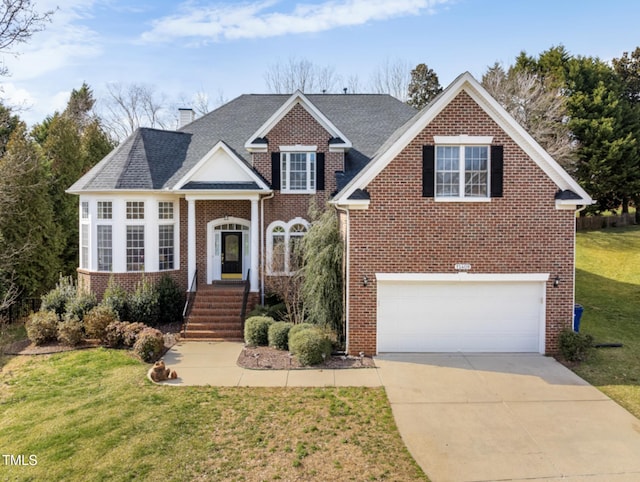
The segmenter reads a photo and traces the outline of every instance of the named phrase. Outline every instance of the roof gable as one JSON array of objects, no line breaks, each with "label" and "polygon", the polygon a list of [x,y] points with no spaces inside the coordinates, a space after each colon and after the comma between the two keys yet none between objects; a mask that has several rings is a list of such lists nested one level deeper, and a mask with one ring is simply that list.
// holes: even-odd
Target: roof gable
[{"label": "roof gable", "polygon": [[579,198],[580,202],[574,199],[572,205],[593,203],[592,199],[564,169],[552,158],[478,82],[467,72],[457,78],[438,96],[430,104],[402,126],[383,144],[369,164],[363,169],[334,197],[333,203],[349,205],[349,200],[355,191],[364,189],[402,150],[432,122],[457,95],[465,91],[496,124],[510,136],[513,140],[545,173],[560,189],[573,191]]},{"label": "roof gable", "polygon": [[352,147],[352,143],[338,128],[334,123],[329,120],[301,91],[297,91],[288,99],[260,126],[256,132],[247,139],[244,147],[250,151],[264,151],[268,147],[265,138],[270,131],[298,104],[302,107],[331,135],[333,148],[337,148],[348,149]]},{"label": "roof gable", "polygon": [[175,189],[181,189],[188,185],[207,186],[228,186],[231,188],[241,186],[256,186],[256,189],[269,191],[270,189],[261,177],[256,173],[225,144],[224,142],[220,141],[184,176],[175,184]]}]

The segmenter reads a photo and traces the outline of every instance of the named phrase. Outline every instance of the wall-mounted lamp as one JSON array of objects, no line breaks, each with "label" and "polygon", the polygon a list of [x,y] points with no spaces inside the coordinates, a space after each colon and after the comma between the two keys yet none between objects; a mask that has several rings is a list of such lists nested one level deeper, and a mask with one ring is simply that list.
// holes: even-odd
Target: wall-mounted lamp
[{"label": "wall-mounted lamp", "polygon": [[368,285],[369,280],[367,276],[365,275],[364,274],[362,282],[365,287]]},{"label": "wall-mounted lamp", "polygon": [[553,286],[556,288],[559,287],[560,281],[560,277],[561,276],[557,275],[554,280],[553,282]]}]

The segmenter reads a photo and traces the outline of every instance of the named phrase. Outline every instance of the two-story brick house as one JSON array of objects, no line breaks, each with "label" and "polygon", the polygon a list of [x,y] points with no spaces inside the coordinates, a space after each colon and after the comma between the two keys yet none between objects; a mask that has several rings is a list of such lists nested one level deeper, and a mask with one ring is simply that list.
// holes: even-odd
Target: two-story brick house
[{"label": "two-story brick house", "polygon": [[389,96],[349,94],[244,95],[175,131],[139,129],[68,190],[80,196],[80,283],[101,295],[110,277],[128,287],[144,276],[171,275],[186,290],[203,290],[224,280],[245,279],[256,302],[271,276],[286,275],[295,269],[294,246],[310,226],[306,216],[312,197],[321,206],[327,199],[340,216],[345,243],[345,321],[349,353],[391,351],[494,351],[555,352],[560,331],[571,324],[573,310],[575,209],[592,202],[587,193],[499,106],[470,74],[463,74],[426,108],[419,112]]}]

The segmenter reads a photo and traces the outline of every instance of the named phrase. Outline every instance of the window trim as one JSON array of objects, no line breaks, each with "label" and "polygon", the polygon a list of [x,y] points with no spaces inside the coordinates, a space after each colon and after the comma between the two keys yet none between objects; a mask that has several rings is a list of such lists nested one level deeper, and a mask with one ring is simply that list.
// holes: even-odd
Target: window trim
[{"label": "window trim", "polygon": [[[287,194],[316,194],[318,183],[317,175],[318,157],[317,146],[305,145],[298,145],[294,146],[279,146],[280,178],[280,192]],[[292,154],[304,154],[306,157],[306,189],[291,189],[291,175],[290,160]],[[313,160],[310,158],[313,154]]]},{"label": "window trim", "polygon": [[[459,136],[434,136],[435,145],[434,148],[434,176],[433,180],[434,184],[433,197],[436,202],[491,202],[491,174],[492,136],[475,136],[461,135]],[[466,170],[465,159],[465,154],[466,147],[484,147],[487,149],[486,188],[486,196],[473,196],[465,194],[465,174]],[[459,175],[459,196],[450,196],[438,195],[438,172],[443,172],[438,170],[438,147],[457,147],[459,154],[459,161],[457,171]]]},{"label": "window trim", "polygon": [[[267,229],[266,247],[267,253],[267,261],[266,265],[267,275],[274,276],[293,275],[296,271],[292,271],[290,266],[291,262],[290,241],[291,237],[303,237],[309,231],[311,224],[301,217],[296,217],[288,222],[280,221],[275,221],[270,224]],[[273,268],[273,250],[274,246],[273,242],[274,234],[274,230],[279,227],[285,232],[278,232],[277,236],[283,236],[285,245],[283,254],[284,260],[284,271],[275,271]],[[297,225],[303,225],[305,228],[305,234],[301,235],[290,230]]]}]

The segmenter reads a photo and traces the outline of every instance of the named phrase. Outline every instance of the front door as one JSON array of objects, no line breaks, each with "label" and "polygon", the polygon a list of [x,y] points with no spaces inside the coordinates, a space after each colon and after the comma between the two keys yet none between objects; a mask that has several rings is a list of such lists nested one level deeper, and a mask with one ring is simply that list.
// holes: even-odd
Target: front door
[{"label": "front door", "polygon": [[221,239],[222,248],[221,257],[221,271],[223,279],[242,279],[242,261],[243,257],[242,248],[242,232],[221,232]]}]

